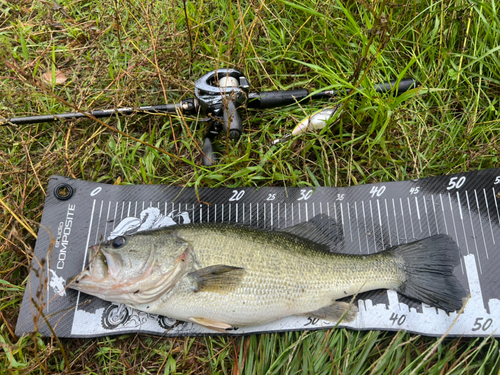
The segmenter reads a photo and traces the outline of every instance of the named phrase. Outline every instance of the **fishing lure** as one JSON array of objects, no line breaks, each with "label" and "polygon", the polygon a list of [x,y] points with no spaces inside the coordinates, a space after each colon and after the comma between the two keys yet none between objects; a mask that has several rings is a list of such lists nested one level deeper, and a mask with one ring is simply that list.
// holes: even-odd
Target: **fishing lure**
[{"label": "fishing lure", "polygon": [[309,131],[320,130],[324,128],[328,123],[335,115],[337,113],[340,106],[339,104],[331,107],[327,107],[319,110],[304,118],[297,124],[290,134],[288,134],[281,138],[277,139],[272,142],[273,145],[286,142],[290,138],[297,135],[302,134]]}]

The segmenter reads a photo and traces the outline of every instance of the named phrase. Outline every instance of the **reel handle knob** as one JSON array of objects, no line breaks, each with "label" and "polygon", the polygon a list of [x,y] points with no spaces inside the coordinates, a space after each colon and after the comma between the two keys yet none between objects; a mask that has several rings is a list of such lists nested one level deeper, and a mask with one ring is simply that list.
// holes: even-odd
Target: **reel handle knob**
[{"label": "reel handle knob", "polygon": [[241,136],[242,132],[242,121],[234,102],[232,100],[228,100],[225,104],[223,108],[223,121],[222,123],[223,127],[223,131],[227,134],[230,139],[237,140]]},{"label": "reel handle knob", "polygon": [[210,137],[206,137],[204,140],[203,148],[202,163],[204,166],[209,167],[213,166],[213,165],[217,164],[218,160],[218,155],[213,145],[212,141],[213,141]]}]

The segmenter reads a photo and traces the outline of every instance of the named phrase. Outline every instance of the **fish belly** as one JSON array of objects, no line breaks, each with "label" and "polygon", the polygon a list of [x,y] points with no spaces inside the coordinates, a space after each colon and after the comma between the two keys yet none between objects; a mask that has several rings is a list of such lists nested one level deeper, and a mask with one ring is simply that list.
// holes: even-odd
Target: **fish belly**
[{"label": "fish belly", "polygon": [[[286,316],[304,314],[330,304],[332,300],[330,291],[325,290],[320,293],[314,291],[304,283],[295,282],[296,286],[283,280],[267,280],[262,284],[252,283],[251,276],[239,286],[230,292],[194,292],[192,285],[188,279],[181,280],[172,291],[156,302],[148,307],[148,311],[176,319],[185,321],[191,318],[202,318],[217,321],[236,326],[258,325],[279,319]],[[143,305],[137,307],[145,311]]]}]

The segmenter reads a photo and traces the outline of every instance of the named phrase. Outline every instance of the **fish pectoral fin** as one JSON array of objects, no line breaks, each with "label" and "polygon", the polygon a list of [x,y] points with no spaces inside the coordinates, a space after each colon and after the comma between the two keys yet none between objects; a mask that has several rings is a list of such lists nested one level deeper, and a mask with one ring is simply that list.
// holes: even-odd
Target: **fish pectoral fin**
[{"label": "fish pectoral fin", "polygon": [[190,320],[189,321],[210,329],[220,332],[225,332],[225,330],[232,328],[232,326],[228,324],[209,319],[205,318],[197,318],[193,317],[188,319]]},{"label": "fish pectoral fin", "polygon": [[353,321],[356,317],[358,312],[358,308],[354,305],[344,302],[334,302],[333,304],[323,307],[319,309],[303,315],[310,316],[326,320],[338,322],[343,316],[342,322],[349,323]]},{"label": "fish pectoral fin", "polygon": [[195,292],[207,291],[216,292],[225,292],[238,286],[246,273],[244,268],[222,265],[214,265],[189,273],[189,276],[193,278],[195,282]]}]

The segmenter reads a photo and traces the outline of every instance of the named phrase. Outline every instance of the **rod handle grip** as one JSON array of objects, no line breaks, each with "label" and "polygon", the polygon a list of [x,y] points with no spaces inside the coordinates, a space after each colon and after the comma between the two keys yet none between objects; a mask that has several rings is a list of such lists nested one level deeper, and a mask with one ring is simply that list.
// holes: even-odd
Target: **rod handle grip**
[{"label": "rod handle grip", "polygon": [[279,107],[297,103],[302,101],[304,99],[309,95],[309,91],[306,89],[298,89],[294,90],[270,91],[265,92],[255,93],[249,94],[249,101],[248,106],[251,108],[265,109]]},{"label": "rod handle grip", "polygon": [[410,78],[406,78],[401,80],[397,86],[397,80],[391,80],[393,81],[379,83],[374,86],[376,92],[381,93],[385,93],[394,90],[394,96],[398,96],[411,89],[416,88],[418,84],[416,80]]}]

